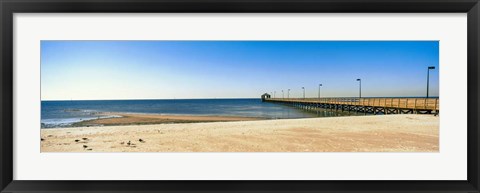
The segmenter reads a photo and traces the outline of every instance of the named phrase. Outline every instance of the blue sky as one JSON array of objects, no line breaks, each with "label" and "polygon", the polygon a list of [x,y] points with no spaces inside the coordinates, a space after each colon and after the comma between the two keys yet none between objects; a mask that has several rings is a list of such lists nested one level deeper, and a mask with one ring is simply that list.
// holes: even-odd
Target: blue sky
[{"label": "blue sky", "polygon": [[430,70],[430,96],[438,96],[439,82],[439,41],[41,41],[41,72],[42,100],[135,99],[212,98],[258,98],[262,93],[276,91],[277,97],[281,95],[281,90],[291,89],[290,97],[302,97],[301,87],[305,87],[307,97],[318,97],[318,83],[323,84],[321,97],[345,97],[358,96],[358,78],[362,78],[362,96],[369,97],[413,96],[425,96],[426,92],[427,66],[436,66],[435,70]]}]

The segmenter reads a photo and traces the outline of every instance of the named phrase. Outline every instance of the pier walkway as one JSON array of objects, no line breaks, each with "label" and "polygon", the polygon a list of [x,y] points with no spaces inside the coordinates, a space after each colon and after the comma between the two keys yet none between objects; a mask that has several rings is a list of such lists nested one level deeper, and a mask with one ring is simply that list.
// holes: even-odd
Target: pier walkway
[{"label": "pier walkway", "polygon": [[308,110],[328,109],[338,111],[347,111],[362,112],[366,114],[415,114],[419,113],[424,114],[439,114],[439,98],[360,98],[356,97],[348,98],[266,98],[262,97],[262,101],[269,102],[280,103]]}]

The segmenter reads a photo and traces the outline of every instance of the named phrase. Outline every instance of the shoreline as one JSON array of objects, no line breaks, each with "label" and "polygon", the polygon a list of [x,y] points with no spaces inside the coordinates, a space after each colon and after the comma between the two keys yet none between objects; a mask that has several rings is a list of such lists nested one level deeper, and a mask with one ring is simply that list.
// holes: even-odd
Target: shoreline
[{"label": "shoreline", "polygon": [[405,114],[399,115],[382,115],[289,119],[240,121],[229,121],[203,122],[168,124],[100,126],[41,129],[41,152],[439,152],[439,117],[431,115]]},{"label": "shoreline", "polygon": [[154,114],[127,113],[126,113],[103,113],[100,115],[109,116],[115,116],[113,117],[87,120],[72,124],[73,127],[92,126],[108,126],[131,125],[141,125],[164,124],[190,123],[213,122],[241,121],[262,120],[261,118],[246,117],[224,116],[207,116],[185,115],[176,115]]},{"label": "shoreline", "polygon": [[82,120],[78,122],[74,122],[67,126],[47,127],[42,127],[41,129],[69,128],[83,127],[102,126],[109,126],[132,125],[140,125],[163,124],[190,123],[213,122],[241,121],[264,120],[268,120],[267,118],[255,117],[224,116],[208,115],[181,115],[159,114],[137,113],[104,112],[96,114],[99,118],[94,118]]}]

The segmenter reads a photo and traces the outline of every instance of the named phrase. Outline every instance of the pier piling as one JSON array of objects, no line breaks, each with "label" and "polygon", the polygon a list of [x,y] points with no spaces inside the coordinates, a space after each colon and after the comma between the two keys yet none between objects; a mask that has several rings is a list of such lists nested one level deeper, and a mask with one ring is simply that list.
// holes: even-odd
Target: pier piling
[{"label": "pier piling", "polygon": [[321,109],[328,109],[336,111],[347,111],[349,112],[354,111],[358,113],[371,114],[409,114],[407,113],[416,114],[432,114],[439,115],[439,98],[360,98],[356,97],[344,98],[287,98],[289,99],[281,98],[271,98],[265,95],[262,95],[262,101],[269,102],[280,103],[302,109],[319,111]]}]

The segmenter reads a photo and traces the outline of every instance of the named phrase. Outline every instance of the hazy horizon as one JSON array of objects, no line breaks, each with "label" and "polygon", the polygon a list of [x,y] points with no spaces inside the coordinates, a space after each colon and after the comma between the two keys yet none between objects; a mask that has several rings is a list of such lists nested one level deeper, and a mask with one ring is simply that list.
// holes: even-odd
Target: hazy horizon
[{"label": "hazy horizon", "polygon": [[434,66],[435,70],[430,70],[430,97],[438,97],[439,81],[439,41],[41,41],[41,101],[93,100],[156,100],[189,99],[242,99],[259,98],[261,94],[276,92],[277,99],[283,96],[280,90],[284,89],[284,97],[287,98],[287,90],[291,88],[290,99],[303,97],[302,87],[306,88],[306,98],[318,97],[318,84],[323,84],[321,89],[322,97],[358,97],[358,78],[362,78],[362,97],[424,97],[426,93],[427,66]]}]

